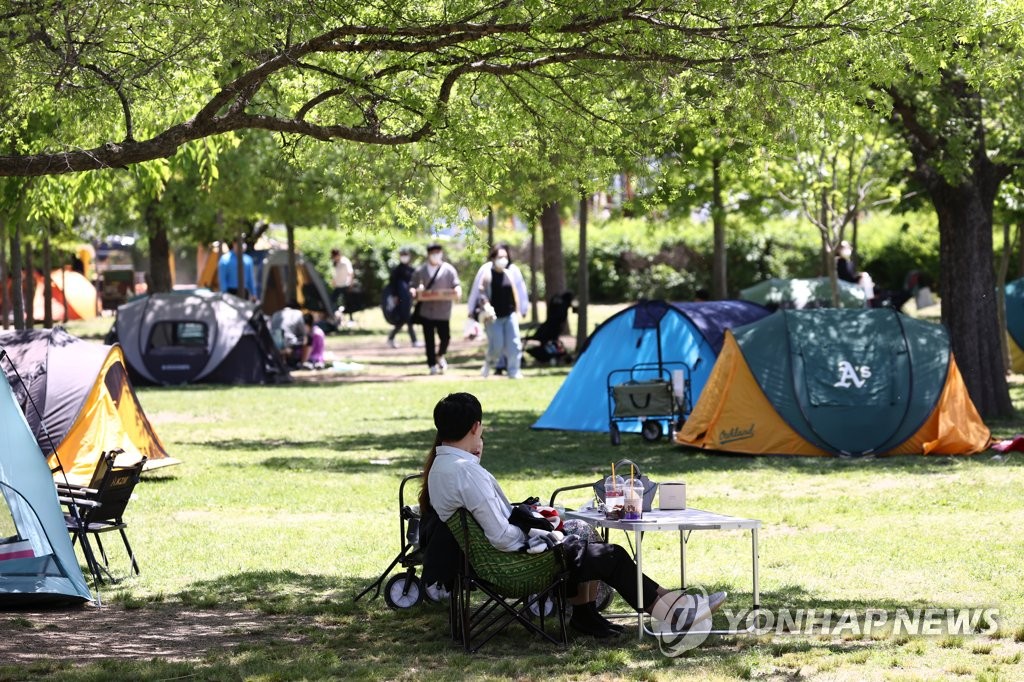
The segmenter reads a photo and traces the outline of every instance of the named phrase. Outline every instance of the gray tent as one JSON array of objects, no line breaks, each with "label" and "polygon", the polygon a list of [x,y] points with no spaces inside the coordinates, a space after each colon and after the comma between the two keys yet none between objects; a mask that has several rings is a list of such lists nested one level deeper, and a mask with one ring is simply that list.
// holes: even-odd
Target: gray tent
[{"label": "gray tent", "polygon": [[154,384],[213,383],[242,384],[277,383],[289,381],[289,375],[280,358],[259,307],[234,295],[200,290],[148,295],[132,300],[118,308],[116,321],[109,340],[120,342],[134,382]]}]

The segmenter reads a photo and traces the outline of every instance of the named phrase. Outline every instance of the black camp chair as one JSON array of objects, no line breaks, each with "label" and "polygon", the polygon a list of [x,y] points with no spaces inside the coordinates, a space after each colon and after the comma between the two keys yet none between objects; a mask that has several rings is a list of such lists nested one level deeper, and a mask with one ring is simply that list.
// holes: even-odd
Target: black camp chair
[{"label": "black camp chair", "polygon": [[[146,457],[129,466],[117,466],[114,459],[124,451],[119,449],[104,452],[100,458],[96,473],[88,487],[64,483],[57,483],[58,500],[67,510],[64,521],[74,543],[80,541],[87,565],[97,583],[102,585],[104,572],[111,582],[118,582],[109,571],[109,562],[100,537],[102,533],[118,531],[128,554],[132,569],[137,576],[141,572],[125,531],[127,524],[122,517],[146,462]],[[102,559],[102,565],[97,559],[89,539],[90,534],[94,537]]]},{"label": "black camp chair", "polygon": [[574,295],[570,290],[551,297],[548,303],[546,320],[523,339],[524,350],[540,363],[555,364],[571,362],[572,358],[559,338],[568,318],[568,314],[571,309]]}]

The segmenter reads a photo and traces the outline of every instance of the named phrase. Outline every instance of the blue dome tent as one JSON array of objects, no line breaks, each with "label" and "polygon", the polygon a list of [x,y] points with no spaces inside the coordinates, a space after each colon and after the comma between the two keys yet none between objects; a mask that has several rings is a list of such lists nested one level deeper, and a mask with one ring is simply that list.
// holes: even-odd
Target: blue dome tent
[{"label": "blue dome tent", "polygon": [[[724,301],[681,303],[669,303],[662,301],[641,301],[612,316],[591,333],[579,354],[576,363],[546,410],[532,427],[538,429],[602,432],[610,430],[607,400],[609,373],[643,364],[674,365],[685,364],[689,369],[691,404],[685,408],[687,413],[699,397],[722,346],[725,330],[755,321],[769,314],[768,310],[757,304],[745,301]],[[624,431],[639,431],[640,423],[622,427]]]}]

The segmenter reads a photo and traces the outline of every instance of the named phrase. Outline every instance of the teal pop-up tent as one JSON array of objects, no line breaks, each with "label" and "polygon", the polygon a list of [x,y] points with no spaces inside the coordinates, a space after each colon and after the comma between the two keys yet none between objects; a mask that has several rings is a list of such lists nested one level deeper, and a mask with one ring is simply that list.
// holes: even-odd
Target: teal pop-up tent
[{"label": "teal pop-up tent", "polygon": [[81,602],[91,600],[91,595],[76,558],[58,501],[53,478],[38,444],[15,400],[4,373],[0,372],[0,509],[0,606],[30,606],[66,602]]},{"label": "teal pop-up tent", "polygon": [[[550,404],[532,428],[596,432],[609,431],[608,384],[610,373],[640,365],[686,366],[689,370],[691,400],[696,403],[722,346],[724,330],[752,322],[770,314],[763,306],[744,301],[720,301],[692,303],[669,303],[662,301],[642,301],[613,315],[590,334],[574,366]],[[641,423],[622,424],[622,431],[639,431]]]}]

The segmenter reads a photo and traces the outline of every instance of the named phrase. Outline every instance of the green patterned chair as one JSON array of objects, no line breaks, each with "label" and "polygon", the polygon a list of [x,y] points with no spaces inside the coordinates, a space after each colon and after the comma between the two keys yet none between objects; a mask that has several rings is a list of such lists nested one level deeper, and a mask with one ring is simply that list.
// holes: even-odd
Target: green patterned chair
[{"label": "green patterned chair", "polygon": [[[530,631],[554,643],[567,642],[565,622],[565,585],[568,575],[561,553],[551,550],[536,554],[500,551],[491,545],[478,523],[465,509],[461,509],[446,522],[463,552],[463,559],[450,602],[450,620],[453,639],[462,643],[468,652],[474,652],[513,622],[518,622]],[[558,631],[556,636],[544,630],[549,608],[557,618]],[[474,608],[470,602],[473,590],[479,590],[484,601]],[[531,616],[538,616],[535,623]]]}]

